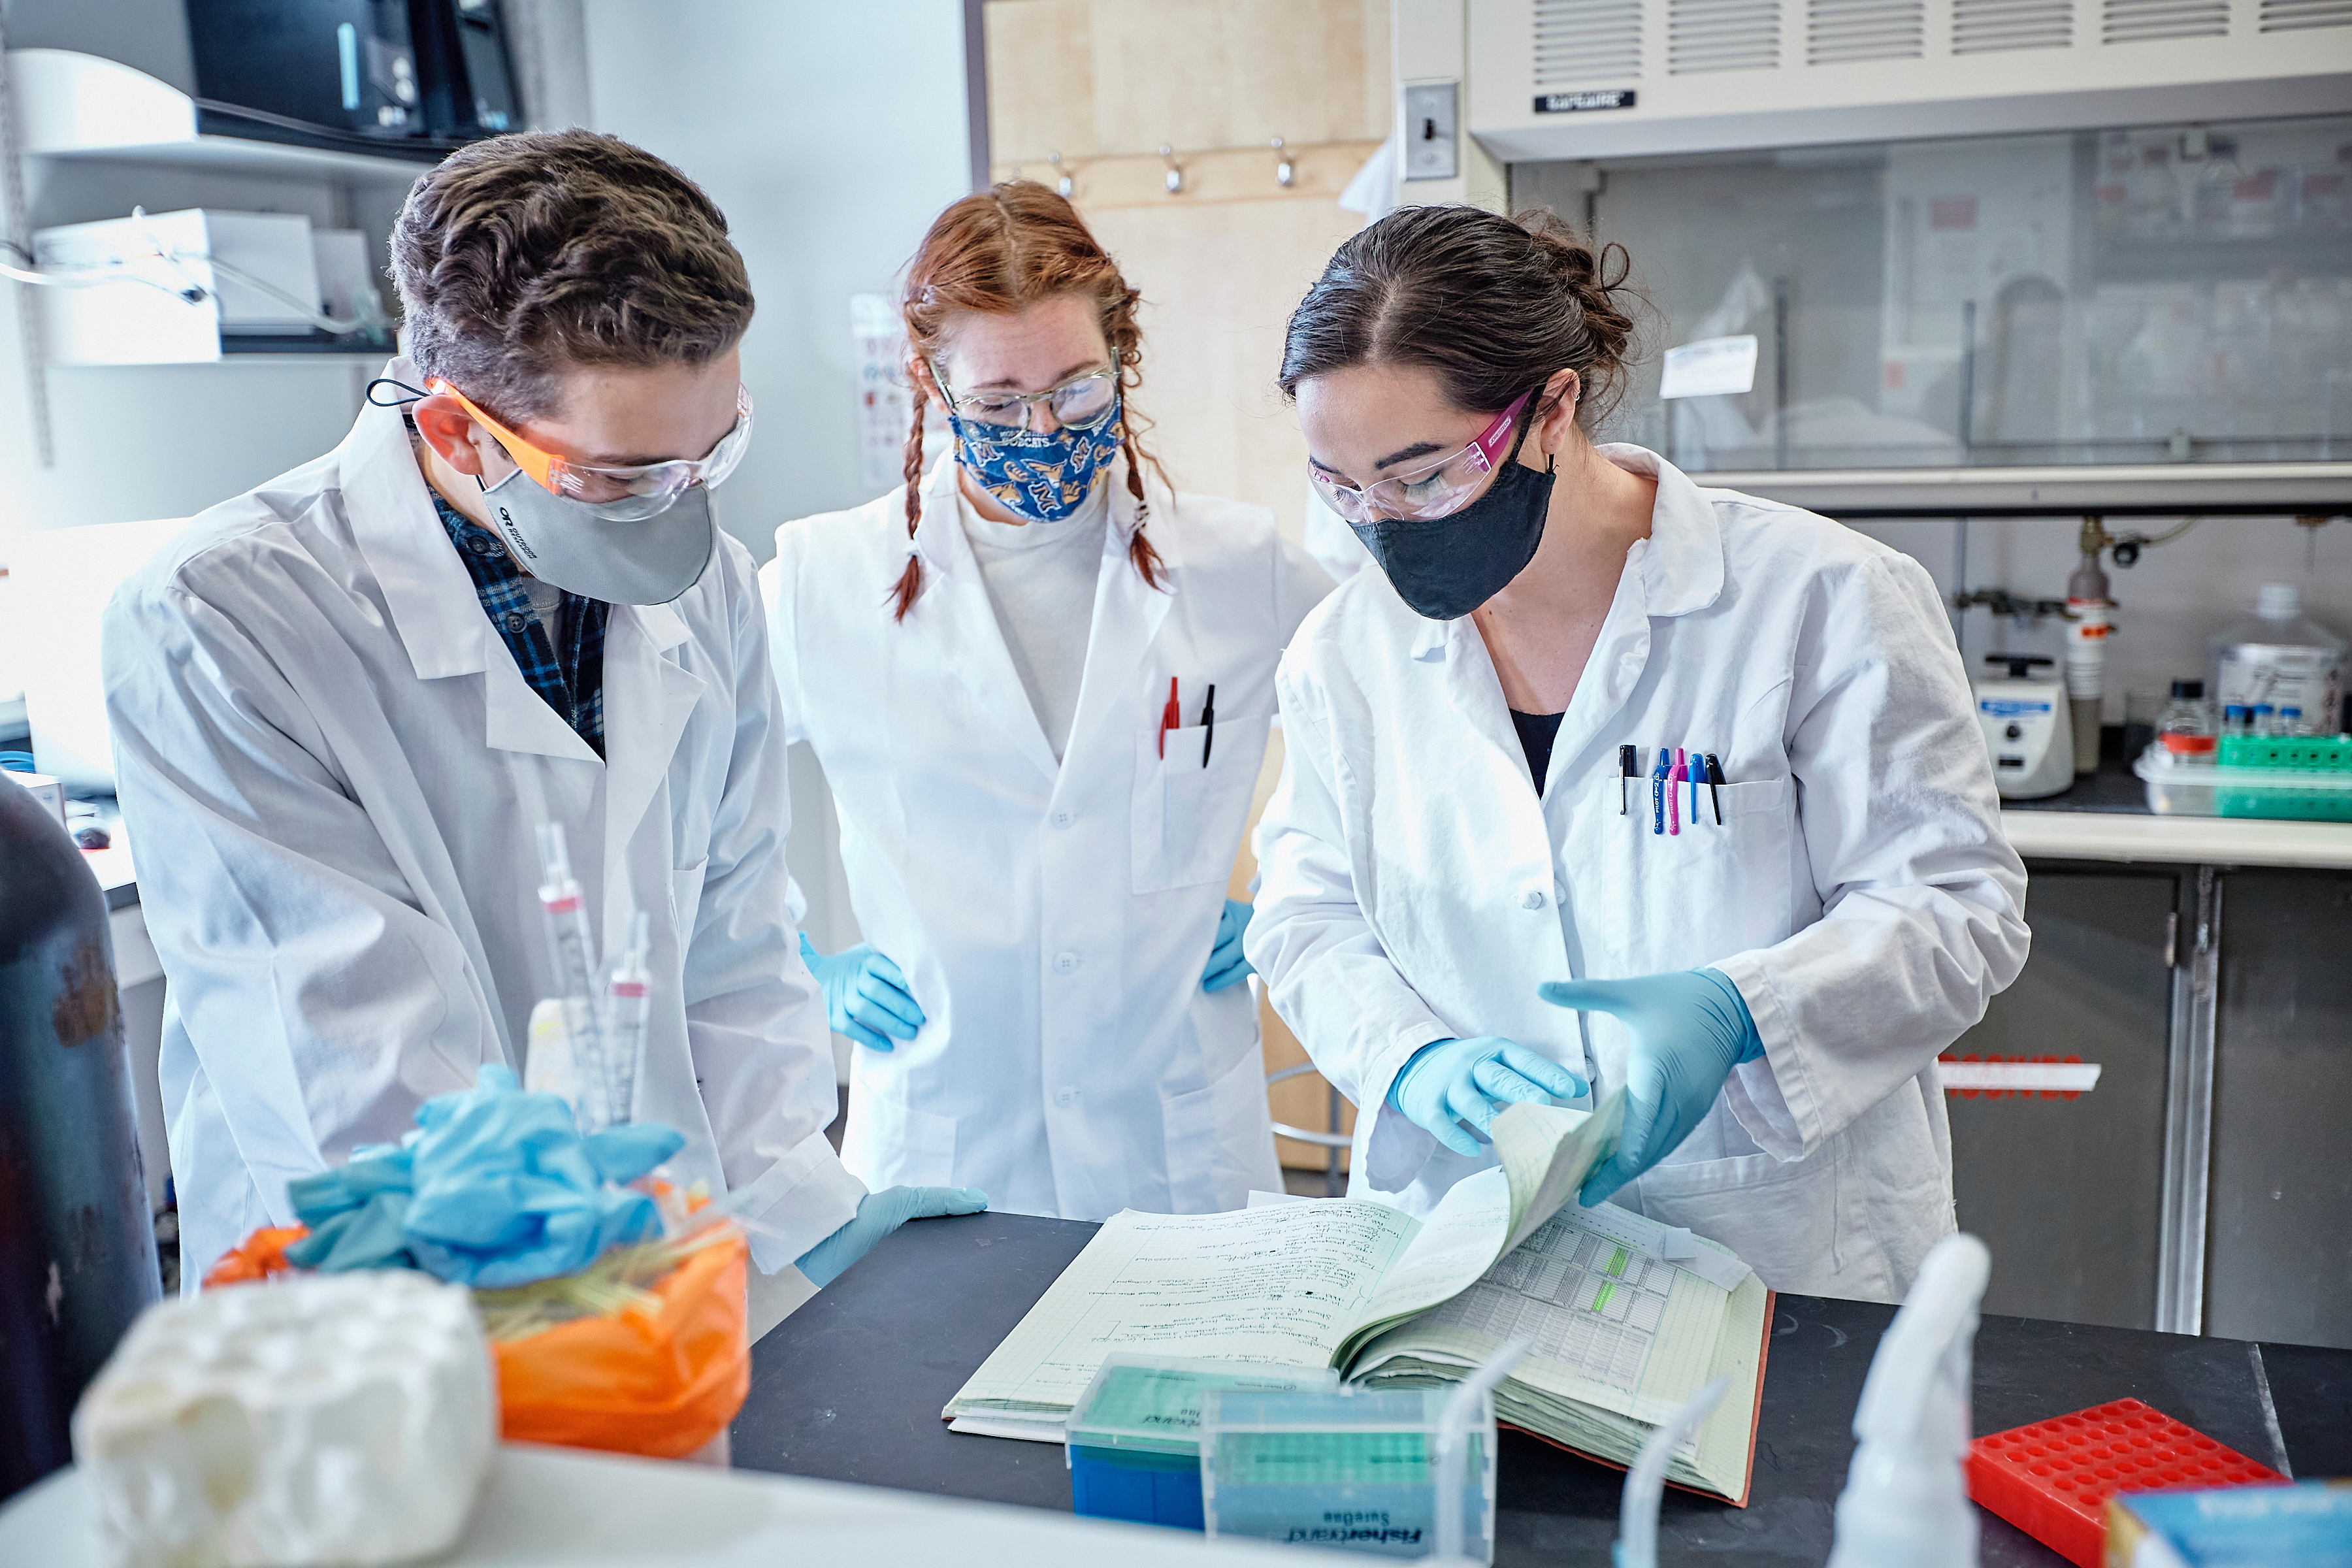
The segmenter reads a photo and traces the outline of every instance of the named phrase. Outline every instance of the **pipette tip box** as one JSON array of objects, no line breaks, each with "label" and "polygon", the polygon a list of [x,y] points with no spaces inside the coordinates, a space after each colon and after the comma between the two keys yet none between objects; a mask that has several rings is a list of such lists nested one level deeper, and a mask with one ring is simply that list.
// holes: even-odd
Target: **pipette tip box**
[{"label": "pipette tip box", "polygon": [[1337,1373],[1136,1355],[1108,1358],[1074,1406],[1066,1425],[1066,1458],[1071,1478],[1074,1511],[1081,1515],[1202,1531],[1204,1520],[1199,1457],[1199,1434],[1204,1400],[1211,1391],[1238,1388],[1279,1393],[1327,1390],[1337,1386]]},{"label": "pipette tip box", "polygon": [[[1398,1559],[1435,1555],[1439,1489],[1447,1479],[1436,1472],[1444,1413],[1457,1389],[1444,1386],[1291,1394],[1228,1390],[1211,1394],[1203,1403],[1200,1460],[1207,1534],[1335,1548]],[[1464,1555],[1475,1563],[1492,1563],[1495,1498],[1495,1426],[1490,1394],[1466,1431],[1465,1473],[1458,1472]]]},{"label": "pipette tip box", "polygon": [[2105,1501],[2116,1493],[2286,1483],[2279,1474],[2136,1399],[2126,1398],[1979,1438],[1969,1446],[1966,1470],[1970,1499],[2083,1568],[2101,1568],[2106,1525]]}]

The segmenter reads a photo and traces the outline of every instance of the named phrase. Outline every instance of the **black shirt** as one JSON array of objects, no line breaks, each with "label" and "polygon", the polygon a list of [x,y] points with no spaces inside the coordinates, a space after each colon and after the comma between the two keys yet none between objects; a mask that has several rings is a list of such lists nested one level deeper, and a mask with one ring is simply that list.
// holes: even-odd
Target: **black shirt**
[{"label": "black shirt", "polygon": [[1531,715],[1512,709],[1510,716],[1529,766],[1536,790],[1539,796],[1543,790],[1552,748],[1564,714]]}]

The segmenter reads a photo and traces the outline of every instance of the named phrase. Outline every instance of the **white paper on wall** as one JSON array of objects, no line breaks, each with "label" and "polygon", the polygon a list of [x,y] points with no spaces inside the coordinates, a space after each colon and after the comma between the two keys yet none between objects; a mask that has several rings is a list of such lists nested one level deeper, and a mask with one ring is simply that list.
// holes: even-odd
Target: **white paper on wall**
[{"label": "white paper on wall", "polygon": [[856,347],[858,445],[861,485],[870,492],[885,491],[900,482],[912,402],[904,380],[905,336],[899,313],[889,297],[878,294],[856,294],[850,297],[851,326]]},{"label": "white paper on wall", "polygon": [[1701,339],[1667,350],[1664,355],[1659,398],[1676,399],[1696,396],[1743,394],[1752,389],[1758,355],[1758,338],[1752,334]]}]

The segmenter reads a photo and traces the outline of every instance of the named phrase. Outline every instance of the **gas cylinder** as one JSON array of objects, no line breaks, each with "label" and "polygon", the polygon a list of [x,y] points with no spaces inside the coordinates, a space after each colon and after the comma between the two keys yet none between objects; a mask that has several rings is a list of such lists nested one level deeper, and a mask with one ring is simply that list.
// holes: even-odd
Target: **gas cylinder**
[{"label": "gas cylinder", "polygon": [[131,1321],[161,1295],[157,1256],[140,1153],[130,1067],[117,996],[106,899],[73,840],[31,792],[0,779],[0,1500],[71,1462],[68,1420],[77,1401]]}]

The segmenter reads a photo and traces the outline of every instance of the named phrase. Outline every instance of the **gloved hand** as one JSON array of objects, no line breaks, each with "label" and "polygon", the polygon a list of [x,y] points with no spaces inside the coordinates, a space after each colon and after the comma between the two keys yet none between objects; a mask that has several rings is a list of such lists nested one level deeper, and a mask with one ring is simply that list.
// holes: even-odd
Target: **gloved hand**
[{"label": "gloved hand", "polygon": [[818,954],[803,932],[800,938],[802,956],[821,984],[832,1029],[881,1052],[894,1050],[893,1038],[912,1041],[927,1020],[901,971],[890,959],[864,942],[829,957]]},{"label": "gloved hand", "polygon": [[1475,1157],[1480,1142],[1458,1124],[1466,1121],[1483,1135],[1497,1113],[1509,1103],[1580,1097],[1586,1092],[1585,1079],[1533,1050],[1498,1036],[1438,1041],[1418,1050],[1397,1075],[1388,1096],[1391,1105],[1456,1153]]},{"label": "gloved hand", "polygon": [[1242,982],[1255,971],[1243,952],[1243,942],[1255,910],[1252,903],[1226,899],[1218,924],[1214,943],[1203,975],[1202,990],[1214,994]]},{"label": "gloved hand", "polygon": [[898,1186],[869,1194],[860,1201],[855,1216],[796,1260],[797,1268],[817,1288],[828,1286],[876,1244],[909,1220],[983,1212],[989,1205],[986,1194],[971,1188]]},{"label": "gloved hand", "polygon": [[1579,1202],[1593,1207],[1673,1152],[1706,1115],[1733,1067],[1765,1054],[1752,1017],[1737,987],[1715,969],[1698,969],[1616,980],[1547,983],[1538,994],[1554,1005],[1611,1014],[1624,1022],[1633,1038],[1626,1067],[1627,1108],[1618,1152],[1587,1177]]}]

